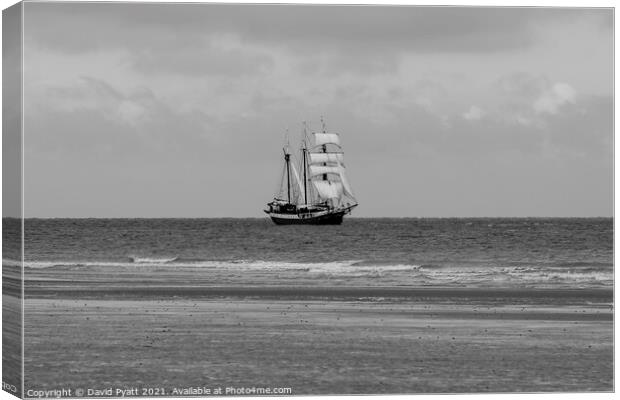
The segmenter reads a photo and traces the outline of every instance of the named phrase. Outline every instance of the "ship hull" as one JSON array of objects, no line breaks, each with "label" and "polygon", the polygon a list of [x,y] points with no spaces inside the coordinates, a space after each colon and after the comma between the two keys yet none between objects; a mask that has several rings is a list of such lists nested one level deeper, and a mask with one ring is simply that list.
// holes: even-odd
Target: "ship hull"
[{"label": "ship hull", "polygon": [[303,217],[299,214],[282,214],[270,213],[270,216],[273,222],[278,225],[338,225],[342,223],[346,211],[339,211],[336,212],[318,215],[312,215]]}]

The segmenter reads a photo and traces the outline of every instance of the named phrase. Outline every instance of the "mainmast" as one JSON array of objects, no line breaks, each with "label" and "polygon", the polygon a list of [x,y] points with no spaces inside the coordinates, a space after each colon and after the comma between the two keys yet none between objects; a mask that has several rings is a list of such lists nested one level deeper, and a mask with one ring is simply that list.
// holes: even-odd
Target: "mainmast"
[{"label": "mainmast", "polygon": [[[326,133],[326,126],[322,115],[321,117],[321,121],[323,132],[324,133]],[[327,153],[327,145],[323,143],[322,148],[323,153]],[[323,181],[328,181],[327,174],[323,174],[323,178],[322,176]],[[322,165],[327,167],[327,163],[324,162]]]},{"label": "mainmast", "polygon": [[286,149],[282,149],[284,150],[286,167],[287,175],[287,195],[289,205],[291,203],[290,188],[290,154],[287,153]]},{"label": "mainmast", "polygon": [[290,145],[289,142],[289,132],[287,127],[285,135],[286,141],[286,145],[283,149],[285,161],[286,168],[287,184],[287,199],[289,204],[291,203],[290,186],[290,155],[288,150]]},{"label": "mainmast", "polygon": [[307,160],[306,158],[307,146],[306,142],[307,138],[307,126],[305,121],[303,122],[304,128],[304,134],[302,151],[303,157],[303,169],[304,191],[304,204],[308,204],[307,199],[307,175],[306,171],[307,167]]}]

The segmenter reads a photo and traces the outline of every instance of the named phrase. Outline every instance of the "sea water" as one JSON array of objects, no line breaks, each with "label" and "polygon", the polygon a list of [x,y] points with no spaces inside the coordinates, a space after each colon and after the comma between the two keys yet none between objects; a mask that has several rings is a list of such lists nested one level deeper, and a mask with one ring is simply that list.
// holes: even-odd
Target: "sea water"
[{"label": "sea water", "polygon": [[[533,218],[429,219],[346,218],[341,226],[277,226],[265,218],[257,219],[25,219],[25,281],[62,282],[65,286],[87,281],[101,286],[146,285],[232,285],[275,286],[279,285],[354,286],[558,288],[613,287],[613,222],[612,218],[560,219]],[[4,265],[13,262],[4,255]]]}]

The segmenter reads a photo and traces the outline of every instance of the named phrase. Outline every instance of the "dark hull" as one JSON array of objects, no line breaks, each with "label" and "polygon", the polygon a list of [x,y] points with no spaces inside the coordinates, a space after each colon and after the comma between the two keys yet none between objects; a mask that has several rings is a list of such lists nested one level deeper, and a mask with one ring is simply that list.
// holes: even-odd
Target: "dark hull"
[{"label": "dark hull", "polygon": [[339,212],[322,215],[314,217],[302,218],[281,218],[274,215],[269,215],[275,224],[280,225],[296,225],[300,224],[313,225],[338,225],[342,223],[343,217],[346,212],[340,210]]}]

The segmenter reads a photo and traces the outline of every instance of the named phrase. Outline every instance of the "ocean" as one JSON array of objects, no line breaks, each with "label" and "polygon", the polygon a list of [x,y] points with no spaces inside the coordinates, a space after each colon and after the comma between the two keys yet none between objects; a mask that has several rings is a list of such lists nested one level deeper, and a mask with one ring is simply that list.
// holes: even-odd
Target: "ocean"
[{"label": "ocean", "polygon": [[193,388],[288,388],[293,395],[324,394],[613,391],[613,219],[377,219],[347,218],[341,226],[277,226],[265,219],[26,219],[25,226],[24,299],[22,303],[20,278],[18,220],[5,220],[3,266],[3,380],[20,390],[23,340],[24,395],[32,397],[44,390],[95,388],[148,395],[156,387],[159,395],[174,396]]},{"label": "ocean", "polygon": [[258,219],[25,219],[25,276],[27,281],[87,281],[112,287],[128,283],[194,285],[261,285],[448,287],[499,288],[588,288],[613,287],[613,220],[609,218],[445,218],[401,218],[347,218],[340,226],[276,226],[266,218]]}]

